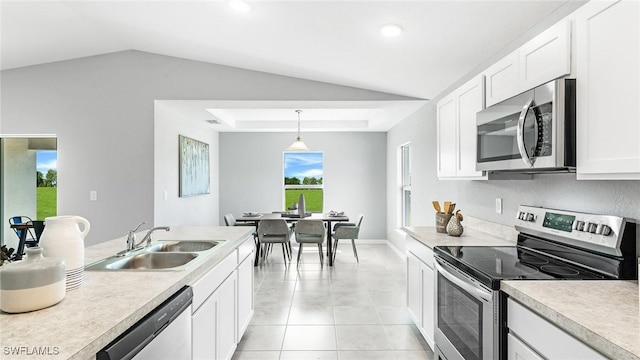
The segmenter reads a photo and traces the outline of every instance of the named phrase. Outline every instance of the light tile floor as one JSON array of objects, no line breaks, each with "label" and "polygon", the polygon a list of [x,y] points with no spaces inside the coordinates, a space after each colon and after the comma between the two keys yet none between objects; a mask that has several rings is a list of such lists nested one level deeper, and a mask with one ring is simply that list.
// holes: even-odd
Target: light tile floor
[{"label": "light tile floor", "polygon": [[267,260],[255,268],[255,314],[234,355],[233,360],[306,360],[310,359],[333,360],[412,360],[433,359],[433,353],[409,317],[406,308],[406,262],[387,245],[357,244],[360,264],[355,261],[349,241],[339,246],[334,266],[320,266],[317,247],[313,246],[304,249],[300,266],[296,266],[297,248],[295,244],[291,263],[285,268],[280,245],[276,245]]}]

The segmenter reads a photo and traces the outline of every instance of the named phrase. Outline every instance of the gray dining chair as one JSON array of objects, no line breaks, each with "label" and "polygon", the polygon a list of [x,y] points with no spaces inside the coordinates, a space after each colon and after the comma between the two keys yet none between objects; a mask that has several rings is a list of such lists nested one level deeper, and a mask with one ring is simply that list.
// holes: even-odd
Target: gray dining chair
[{"label": "gray dining chair", "polygon": [[299,246],[297,261],[297,265],[299,265],[304,244],[310,243],[317,244],[319,250],[320,264],[323,265],[323,261],[324,259],[322,245],[325,238],[325,228],[323,220],[300,219],[295,226],[295,239]]},{"label": "gray dining chair", "polygon": [[359,214],[355,223],[337,223],[334,227],[334,231],[332,235],[333,241],[334,239],[332,253],[333,251],[333,259],[335,262],[335,255],[336,257],[338,243],[340,239],[350,239],[352,245],[353,253],[358,263],[359,263],[359,260],[355,243],[355,239],[357,239],[359,235],[359,231],[363,220],[363,214]]},{"label": "gray dining chair", "polygon": [[266,247],[261,250],[263,262],[266,259],[267,249],[265,249],[275,243],[281,243],[282,247],[284,263],[286,268],[289,259],[290,262],[291,258],[290,245],[290,230],[285,220],[283,219],[264,219],[259,221],[257,230],[258,242],[259,246]]}]

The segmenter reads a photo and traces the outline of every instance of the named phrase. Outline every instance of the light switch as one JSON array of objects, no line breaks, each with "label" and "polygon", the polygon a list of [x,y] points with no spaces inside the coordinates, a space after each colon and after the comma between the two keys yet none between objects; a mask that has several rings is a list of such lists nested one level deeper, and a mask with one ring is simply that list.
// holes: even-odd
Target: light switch
[{"label": "light switch", "polygon": [[90,201],[97,201],[97,191],[95,190],[91,190],[90,193]]},{"label": "light switch", "polygon": [[497,214],[501,214],[502,212],[502,198],[496,198],[495,201],[495,211]]},{"label": "light switch", "polygon": [[167,200],[168,198],[168,194],[167,190],[164,190],[163,195],[163,200]]}]

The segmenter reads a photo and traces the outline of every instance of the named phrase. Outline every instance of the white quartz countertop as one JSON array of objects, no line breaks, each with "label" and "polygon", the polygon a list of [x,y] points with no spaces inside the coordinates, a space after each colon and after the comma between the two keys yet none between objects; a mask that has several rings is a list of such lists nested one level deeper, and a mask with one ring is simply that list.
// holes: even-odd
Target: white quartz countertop
[{"label": "white quartz countertop", "polygon": [[563,330],[612,359],[640,359],[640,315],[638,281],[618,281],[614,280],[598,281],[564,281],[506,281],[501,283],[501,289],[513,298]]},{"label": "white quartz countertop", "polygon": [[412,237],[432,249],[436,246],[511,246],[515,245],[515,237],[505,237],[493,235],[474,228],[466,227],[463,233],[460,237],[452,237],[445,233],[437,233],[434,226],[423,226],[421,227],[406,227],[402,229]]},{"label": "white quartz countertop", "polygon": [[[172,227],[170,232],[159,231],[153,234],[153,240],[223,240],[222,244],[215,247],[214,251],[195,259],[186,269],[173,271],[84,271],[84,283],[79,288],[69,291],[61,302],[49,308],[22,314],[9,314],[0,312],[0,359],[31,359],[35,358],[60,359],[95,359],[95,354],[102,348],[185,285],[191,284],[201,276],[213,268],[236,248],[251,234],[251,227]],[[113,255],[127,246],[123,237],[85,248],[85,265]]]}]

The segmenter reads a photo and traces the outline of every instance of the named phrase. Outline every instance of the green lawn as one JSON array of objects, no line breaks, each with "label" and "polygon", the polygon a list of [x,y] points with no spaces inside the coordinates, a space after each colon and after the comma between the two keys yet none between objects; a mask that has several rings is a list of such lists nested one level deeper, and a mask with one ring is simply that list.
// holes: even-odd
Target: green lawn
[{"label": "green lawn", "polygon": [[37,220],[44,220],[46,217],[55,216],[57,215],[57,187],[37,187]]},{"label": "green lawn", "polygon": [[293,203],[297,203],[299,199],[300,194],[304,193],[305,197],[306,211],[309,212],[323,212],[323,189],[285,189],[285,208],[289,208]]}]

